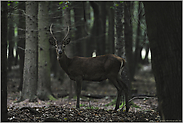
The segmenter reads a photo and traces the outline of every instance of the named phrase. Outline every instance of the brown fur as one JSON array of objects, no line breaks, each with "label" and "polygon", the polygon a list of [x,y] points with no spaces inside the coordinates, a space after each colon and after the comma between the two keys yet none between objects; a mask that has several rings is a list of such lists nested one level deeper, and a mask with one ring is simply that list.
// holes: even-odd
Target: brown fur
[{"label": "brown fur", "polygon": [[122,82],[118,73],[120,69],[123,69],[121,67],[124,67],[125,63],[125,60],[122,58],[113,54],[101,55],[102,56],[92,57],[79,57],[77,56],[72,58],[68,58],[65,54],[65,52],[63,52],[63,53],[59,55],[59,62],[64,71],[67,73],[71,80],[73,80],[77,82],[77,103],[76,107],[79,108],[79,100],[81,89],[81,83],[83,80],[94,81],[102,81],[108,79],[112,82],[117,89],[118,91],[118,96],[116,104],[116,111],[119,107],[120,97],[123,90],[124,89],[125,93],[127,108],[127,112],[128,110],[128,105],[127,103],[128,95],[127,93],[128,89],[125,83]]},{"label": "brown fur", "polygon": [[125,93],[126,111],[127,113],[129,109],[128,102],[128,88],[124,82],[122,82],[121,75],[121,71],[125,64],[125,60],[122,58],[113,54],[101,55],[102,56],[92,57],[80,57],[68,58],[65,54],[64,49],[67,44],[69,44],[70,40],[69,37],[67,40],[66,37],[68,36],[69,32],[69,25],[68,27],[68,31],[62,42],[59,42],[62,44],[57,45],[57,41],[52,32],[52,23],[50,27],[50,32],[54,38],[56,47],[57,59],[59,61],[60,65],[62,68],[68,75],[72,80],[76,81],[76,85],[77,85],[76,89],[77,99],[76,107],[79,108],[81,88],[81,84],[83,80],[94,81],[101,81],[107,79],[109,79],[113,84],[116,88],[118,92],[117,97],[115,111],[119,108],[122,92],[123,90]]}]

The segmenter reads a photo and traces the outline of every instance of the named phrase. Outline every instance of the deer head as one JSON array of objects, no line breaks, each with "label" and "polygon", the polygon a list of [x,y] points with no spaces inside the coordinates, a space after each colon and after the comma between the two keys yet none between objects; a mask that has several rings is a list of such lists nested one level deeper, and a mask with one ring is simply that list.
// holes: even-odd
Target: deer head
[{"label": "deer head", "polygon": [[70,38],[65,39],[67,40],[62,40],[62,42],[59,42],[57,48],[56,49],[58,53],[57,55],[61,56],[64,52],[66,45],[68,45],[70,42]]},{"label": "deer head", "polygon": [[63,56],[62,55],[64,52],[65,46],[69,44],[70,42],[70,38],[67,38],[67,37],[69,33],[69,25],[68,27],[68,31],[65,36],[62,40],[63,41],[58,42],[56,38],[55,38],[53,34],[52,29],[53,24],[51,24],[50,28],[50,32],[53,37],[55,41],[55,47],[57,55],[57,59],[60,59],[58,58]]}]

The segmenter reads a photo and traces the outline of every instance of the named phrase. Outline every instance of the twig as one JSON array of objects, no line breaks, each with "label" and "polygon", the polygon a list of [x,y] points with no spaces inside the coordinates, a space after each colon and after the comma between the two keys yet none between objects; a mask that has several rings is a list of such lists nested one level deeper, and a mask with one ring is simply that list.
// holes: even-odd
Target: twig
[{"label": "twig", "polygon": [[18,47],[18,48],[25,51],[25,49],[19,46]]},{"label": "twig", "polygon": [[[146,96],[142,97],[138,96],[139,97],[134,97],[129,100],[128,102],[130,102],[135,99],[139,99],[150,98],[158,98],[156,97],[150,96]],[[126,106],[126,105],[127,104],[123,105],[122,109]]]}]

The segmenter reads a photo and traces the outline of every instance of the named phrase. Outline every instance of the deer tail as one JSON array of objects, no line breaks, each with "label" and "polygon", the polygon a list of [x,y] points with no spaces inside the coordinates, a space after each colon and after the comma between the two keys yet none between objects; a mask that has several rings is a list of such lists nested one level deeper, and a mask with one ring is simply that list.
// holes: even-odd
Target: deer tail
[{"label": "deer tail", "polygon": [[124,67],[126,61],[123,59],[121,59],[121,64],[119,72],[120,76],[122,71],[122,70]]}]

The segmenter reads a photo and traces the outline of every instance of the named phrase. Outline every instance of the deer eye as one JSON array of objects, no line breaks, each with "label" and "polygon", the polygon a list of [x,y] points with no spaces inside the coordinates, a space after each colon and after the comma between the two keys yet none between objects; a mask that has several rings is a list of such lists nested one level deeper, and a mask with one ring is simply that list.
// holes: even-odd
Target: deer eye
[{"label": "deer eye", "polygon": [[64,43],[62,47],[65,48],[66,44],[65,46]]}]

